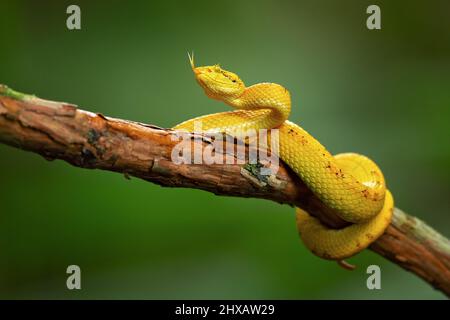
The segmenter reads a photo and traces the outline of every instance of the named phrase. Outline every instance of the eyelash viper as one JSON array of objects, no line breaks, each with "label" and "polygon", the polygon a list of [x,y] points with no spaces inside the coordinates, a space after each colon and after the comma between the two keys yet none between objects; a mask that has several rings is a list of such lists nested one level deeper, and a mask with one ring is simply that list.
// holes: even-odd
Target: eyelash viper
[{"label": "eyelash viper", "polygon": [[224,102],[237,110],[207,115],[188,120],[176,126],[172,129],[194,131],[194,122],[201,121],[203,130],[218,132],[229,132],[252,129],[279,129],[279,156],[299,177],[318,198],[327,206],[334,209],[342,219],[353,224],[341,229],[332,229],[325,226],[317,219],[300,208],[296,208],[297,226],[301,237],[307,248],[317,256],[327,259],[340,261],[357,253],[366,248],[382,234],[391,221],[394,204],[392,194],[387,190],[382,172],[374,162],[365,156],[353,153],[346,153],[333,156],[313,137],[298,125],[287,120],[291,109],[291,101],[289,91],[280,85],[272,83],[261,83],[246,87],[243,81],[234,73],[224,70],[219,65],[195,67],[193,56],[188,56],[197,81],[208,97]]}]

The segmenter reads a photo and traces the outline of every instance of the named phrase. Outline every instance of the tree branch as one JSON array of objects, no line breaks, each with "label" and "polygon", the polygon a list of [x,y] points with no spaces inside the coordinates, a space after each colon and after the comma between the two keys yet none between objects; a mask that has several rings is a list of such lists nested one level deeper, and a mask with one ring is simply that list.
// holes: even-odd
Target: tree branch
[{"label": "tree branch", "polygon": [[[171,161],[171,153],[174,147],[179,141],[173,138],[173,131],[150,125],[112,118],[78,109],[75,105],[59,102],[49,101],[16,92],[0,84],[0,142],[19,148],[40,154],[49,160],[61,159],[79,167],[113,171],[137,177],[164,186],[194,188],[205,190],[220,195],[261,198],[300,207],[314,215],[330,227],[337,228],[347,225],[331,210],[323,205],[308,189],[287,166],[281,163],[277,174],[266,179],[254,174],[251,165],[187,164],[176,164]],[[376,242],[371,245],[370,249],[420,277],[450,297],[450,241],[420,220],[407,214],[396,208],[392,222],[386,231]],[[191,133],[192,144],[208,145],[208,141]]]}]

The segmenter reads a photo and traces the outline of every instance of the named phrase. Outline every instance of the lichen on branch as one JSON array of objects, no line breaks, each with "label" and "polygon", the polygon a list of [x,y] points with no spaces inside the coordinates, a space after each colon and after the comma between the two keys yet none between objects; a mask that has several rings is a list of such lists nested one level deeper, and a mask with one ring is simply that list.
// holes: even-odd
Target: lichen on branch
[{"label": "lichen on branch", "polygon": [[[201,189],[218,195],[261,198],[302,208],[318,218],[325,224],[332,228],[339,228],[348,224],[336,216],[335,212],[323,205],[320,201],[287,166],[281,163],[278,172],[274,175],[263,179],[255,173],[255,164],[209,164],[175,164],[171,159],[171,152],[177,142],[172,137],[173,131],[146,124],[108,117],[80,109],[72,104],[45,100],[15,91],[0,84],[0,142],[25,150],[40,154],[46,159],[60,159],[78,167],[107,170],[122,173],[127,177],[134,176],[163,186]],[[450,297],[450,241],[422,221],[396,208],[391,224],[380,238],[370,246],[370,249],[420,277]],[[192,143],[205,145],[209,142],[200,139],[195,139],[192,133]]]}]

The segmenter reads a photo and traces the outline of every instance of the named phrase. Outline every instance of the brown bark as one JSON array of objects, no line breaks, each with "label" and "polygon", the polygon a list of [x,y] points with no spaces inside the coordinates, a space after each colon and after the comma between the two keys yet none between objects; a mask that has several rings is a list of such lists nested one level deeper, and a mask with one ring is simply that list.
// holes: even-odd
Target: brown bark
[{"label": "brown bark", "polygon": [[[266,179],[254,174],[251,166],[239,164],[212,165],[198,164],[175,164],[171,159],[171,153],[178,140],[172,138],[173,131],[150,125],[112,118],[82,110],[71,104],[44,100],[15,92],[5,86],[0,85],[0,142],[40,154],[47,159],[61,159],[79,167],[113,171],[140,178],[163,186],[195,188],[205,190],[220,195],[263,198],[300,207],[313,214],[330,227],[337,228],[347,225],[333,211],[323,205],[308,189],[287,166],[281,163],[277,174]],[[396,208],[392,222],[386,231],[376,242],[371,245],[370,249],[417,275],[450,297],[450,241],[420,220],[407,214]],[[208,140],[191,133],[192,144],[208,145]]]}]

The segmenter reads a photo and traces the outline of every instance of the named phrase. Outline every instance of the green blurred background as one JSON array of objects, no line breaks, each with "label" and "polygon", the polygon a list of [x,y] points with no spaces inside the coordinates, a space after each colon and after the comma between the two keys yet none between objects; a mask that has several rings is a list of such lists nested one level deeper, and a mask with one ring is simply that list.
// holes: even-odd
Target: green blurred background
[{"label": "green blurred background", "polygon": [[[334,153],[352,151],[368,155],[382,167],[398,207],[425,220],[445,235],[450,236],[449,200],[450,182],[449,160],[450,80],[450,1],[376,2],[382,9],[382,30],[370,31],[366,28],[366,9],[373,1],[199,1],[0,1],[0,82],[20,91],[51,99],[76,103],[82,108],[112,116],[169,127],[193,116],[225,110],[227,106],[206,98],[194,80],[185,53],[194,49],[198,65],[220,63],[224,67],[238,73],[247,84],[268,81],[280,83],[291,91],[293,102],[292,120],[302,125]],[[359,267],[352,273],[310,254],[300,243],[294,221],[294,209],[264,200],[219,197],[199,190],[162,188],[136,179],[128,180],[116,173],[78,169],[60,161],[48,162],[37,155],[0,144],[0,298],[179,298],[316,299],[445,298],[423,281],[368,250],[350,260]],[[66,9],[69,4],[79,4],[82,12],[82,31],[69,31],[66,27]],[[66,267],[71,264],[80,265],[82,272],[82,291],[66,290]],[[382,290],[369,291],[366,287],[366,267],[371,264],[381,265]]]}]

